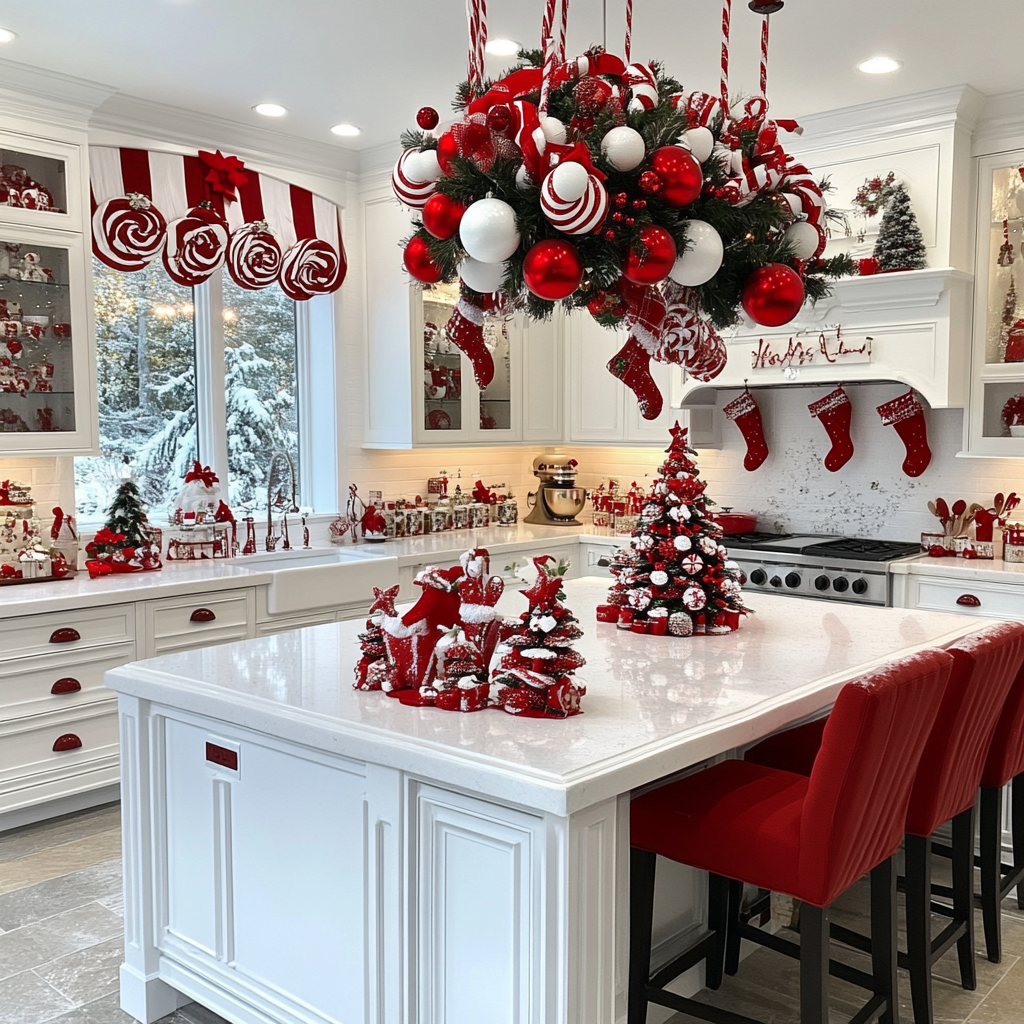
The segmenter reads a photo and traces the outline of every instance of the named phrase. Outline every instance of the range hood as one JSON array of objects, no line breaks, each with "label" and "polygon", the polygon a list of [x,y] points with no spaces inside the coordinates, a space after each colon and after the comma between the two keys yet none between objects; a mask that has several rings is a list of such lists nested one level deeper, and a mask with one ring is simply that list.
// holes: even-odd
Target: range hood
[{"label": "range hood", "polygon": [[815,305],[807,304],[793,322],[775,330],[743,325],[723,337],[729,354],[725,370],[711,382],[698,381],[681,372],[673,381],[672,405],[684,408],[716,404],[716,392],[745,386],[782,388],[809,385],[899,382],[915,388],[933,408],[964,407],[969,395],[969,359],[972,323],[973,275],[949,267],[853,277],[835,282],[832,294]]}]

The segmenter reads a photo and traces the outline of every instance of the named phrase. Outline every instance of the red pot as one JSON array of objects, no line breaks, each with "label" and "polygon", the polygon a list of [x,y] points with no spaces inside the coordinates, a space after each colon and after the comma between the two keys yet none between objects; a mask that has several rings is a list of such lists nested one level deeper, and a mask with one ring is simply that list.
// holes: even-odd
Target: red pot
[{"label": "red pot", "polygon": [[712,513],[709,518],[720,525],[724,534],[744,534],[756,531],[757,518],[755,514],[728,512]]}]

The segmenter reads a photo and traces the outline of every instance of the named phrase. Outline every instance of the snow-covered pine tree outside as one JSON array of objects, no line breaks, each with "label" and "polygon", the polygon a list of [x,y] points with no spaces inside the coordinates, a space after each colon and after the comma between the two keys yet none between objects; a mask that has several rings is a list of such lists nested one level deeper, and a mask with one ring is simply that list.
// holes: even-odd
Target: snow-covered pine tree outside
[{"label": "snow-covered pine tree outside", "polygon": [[902,182],[895,182],[886,203],[876,242],[873,251],[873,258],[877,260],[881,271],[890,271],[924,269],[927,265],[924,240],[905,187]]}]

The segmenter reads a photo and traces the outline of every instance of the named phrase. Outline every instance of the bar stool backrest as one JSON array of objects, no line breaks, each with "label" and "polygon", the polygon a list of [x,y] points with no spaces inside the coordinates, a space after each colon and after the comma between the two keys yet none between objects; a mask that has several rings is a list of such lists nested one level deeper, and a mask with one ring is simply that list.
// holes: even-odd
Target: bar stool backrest
[{"label": "bar stool backrest", "polygon": [[1024,771],[1024,666],[1017,673],[997,724],[982,775],[982,787],[997,789],[1001,788]]},{"label": "bar stool backrest", "polygon": [[940,825],[973,806],[996,725],[1011,687],[1024,659],[1024,624],[1005,622],[987,628],[962,639],[947,649],[954,659],[954,664],[931,735],[922,756],[910,801],[906,830],[910,834],[928,838]]},{"label": "bar stool backrest", "polygon": [[810,775],[800,823],[800,875],[808,890],[819,894],[811,902],[824,907],[869,870],[896,852],[902,840],[908,802],[919,760],[930,735],[954,659],[942,650],[928,650],[897,660],[843,688],[825,726],[821,746]]}]

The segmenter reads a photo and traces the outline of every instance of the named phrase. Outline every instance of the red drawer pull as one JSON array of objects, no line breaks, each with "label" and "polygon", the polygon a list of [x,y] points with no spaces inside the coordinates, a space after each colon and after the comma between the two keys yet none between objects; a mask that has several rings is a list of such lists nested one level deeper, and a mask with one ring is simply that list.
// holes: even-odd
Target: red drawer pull
[{"label": "red drawer pull", "polygon": [[979,598],[971,594],[965,594],[956,599],[956,605],[967,607],[981,607],[981,602]]},{"label": "red drawer pull", "polygon": [[78,630],[72,627],[65,627],[54,630],[49,639],[50,643],[68,643],[81,640],[81,635]]},{"label": "red drawer pull", "polygon": [[51,688],[50,694],[59,695],[75,693],[81,691],[81,685],[79,681],[72,677],[64,677],[54,682]]},{"label": "red drawer pull", "polygon": [[58,752],[72,750],[82,747],[82,741],[78,736],[72,733],[60,735],[54,742],[52,750]]},{"label": "red drawer pull", "polygon": [[216,620],[215,614],[211,609],[205,608],[198,608],[191,613],[190,622],[207,622]]}]

